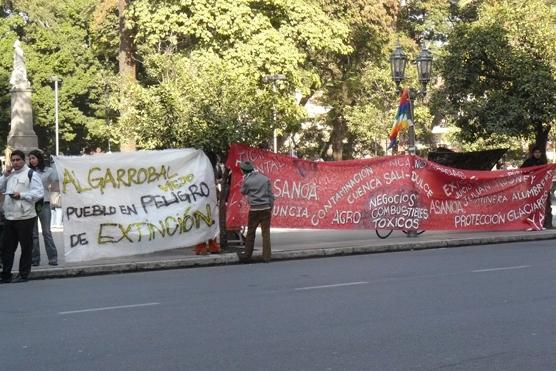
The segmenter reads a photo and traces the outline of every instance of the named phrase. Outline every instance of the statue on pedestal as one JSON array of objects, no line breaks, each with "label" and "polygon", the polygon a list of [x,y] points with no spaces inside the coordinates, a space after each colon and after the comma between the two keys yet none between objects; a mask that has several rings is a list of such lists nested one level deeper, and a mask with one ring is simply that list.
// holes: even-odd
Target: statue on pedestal
[{"label": "statue on pedestal", "polygon": [[10,80],[10,84],[14,87],[19,87],[30,88],[29,82],[27,78],[27,72],[24,59],[24,54],[21,45],[20,41],[17,39],[14,43],[14,48],[13,69]]},{"label": "statue on pedestal", "polygon": [[38,140],[33,128],[32,102],[31,97],[32,91],[30,83],[28,80],[23,51],[20,41],[16,40],[14,44],[13,70],[10,79],[10,83],[12,87],[10,91],[11,95],[11,114],[10,131],[7,142],[9,149],[19,149],[27,153],[38,146]]}]

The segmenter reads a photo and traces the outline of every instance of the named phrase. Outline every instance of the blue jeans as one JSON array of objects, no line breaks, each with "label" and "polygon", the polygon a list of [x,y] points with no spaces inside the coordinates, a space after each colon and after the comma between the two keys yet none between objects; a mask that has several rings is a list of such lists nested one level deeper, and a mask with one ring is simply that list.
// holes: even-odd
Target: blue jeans
[{"label": "blue jeans", "polygon": [[40,264],[40,249],[38,227],[38,222],[40,221],[46,252],[48,257],[49,263],[57,263],[57,250],[52,236],[50,227],[51,223],[51,214],[50,203],[45,202],[38,216],[38,219],[34,226],[33,233],[33,241],[32,260],[33,264]]}]

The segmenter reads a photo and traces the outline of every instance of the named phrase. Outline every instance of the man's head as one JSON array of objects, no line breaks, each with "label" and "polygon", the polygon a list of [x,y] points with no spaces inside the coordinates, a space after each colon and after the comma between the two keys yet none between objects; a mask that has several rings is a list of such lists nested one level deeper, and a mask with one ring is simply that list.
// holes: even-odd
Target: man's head
[{"label": "man's head", "polygon": [[542,148],[541,150],[540,146],[534,146],[532,149],[532,157],[536,159],[540,159],[542,155]]},{"label": "man's head", "polygon": [[255,169],[254,168],[253,164],[249,161],[244,161],[240,163],[240,169],[246,174],[251,172]]},{"label": "man's head", "polygon": [[15,150],[11,153],[10,158],[11,164],[14,170],[20,170],[25,164],[25,153],[20,150]]}]

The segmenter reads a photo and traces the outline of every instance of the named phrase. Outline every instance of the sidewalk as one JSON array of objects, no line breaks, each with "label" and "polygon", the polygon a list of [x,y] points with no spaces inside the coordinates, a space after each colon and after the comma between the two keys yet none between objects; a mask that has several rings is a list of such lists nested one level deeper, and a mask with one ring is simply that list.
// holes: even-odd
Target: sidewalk
[{"label": "sidewalk", "polygon": [[[362,231],[272,229],[271,236],[273,245],[272,262],[284,260],[374,253],[478,245],[539,240],[556,239],[556,230],[506,232],[464,232],[428,231],[417,237],[409,238],[400,231],[394,231],[389,238],[382,240],[376,237],[374,230]],[[59,266],[53,267],[46,265],[47,259],[43,256],[41,266],[32,268],[31,279],[39,279],[84,276],[103,274],[211,266],[238,263],[238,259],[235,253],[239,248],[230,248],[227,252],[202,256],[195,255],[192,247],[174,249],[145,255],[97,260],[79,263],[66,263],[63,258],[63,248],[61,242],[61,232],[57,232],[55,237],[59,252]],[[261,254],[260,235],[258,234],[256,240],[255,260]],[[44,253],[41,235],[41,253]],[[16,270],[19,257],[14,261]]]}]

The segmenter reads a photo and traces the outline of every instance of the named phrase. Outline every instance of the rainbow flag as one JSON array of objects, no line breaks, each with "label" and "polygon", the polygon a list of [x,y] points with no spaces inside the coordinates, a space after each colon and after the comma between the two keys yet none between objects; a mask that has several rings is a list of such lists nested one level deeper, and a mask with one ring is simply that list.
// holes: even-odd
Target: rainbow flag
[{"label": "rainbow flag", "polygon": [[393,148],[397,143],[397,137],[399,132],[408,128],[408,126],[413,125],[412,120],[411,113],[411,109],[409,97],[409,92],[406,87],[402,92],[400,102],[394,122],[389,135],[390,143],[387,149]]}]

